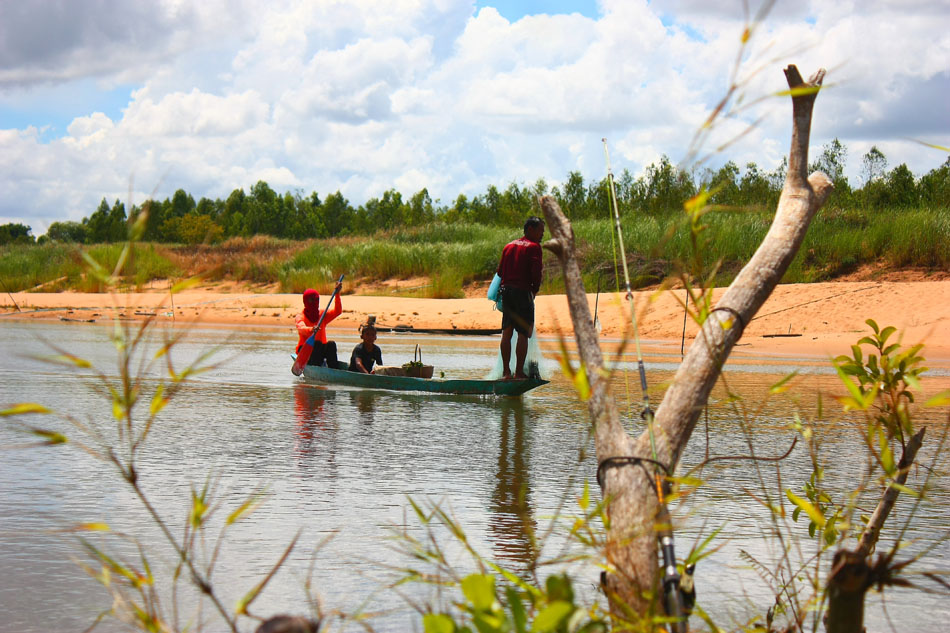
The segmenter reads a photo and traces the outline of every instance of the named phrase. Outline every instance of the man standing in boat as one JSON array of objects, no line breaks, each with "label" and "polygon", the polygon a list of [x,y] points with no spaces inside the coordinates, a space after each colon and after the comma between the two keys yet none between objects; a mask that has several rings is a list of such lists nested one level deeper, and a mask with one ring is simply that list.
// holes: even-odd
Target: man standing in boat
[{"label": "man standing in boat", "polygon": [[527,379],[524,369],[529,339],[534,333],[534,298],[540,288],[542,273],[542,251],[540,243],[544,233],[544,221],[534,215],[527,219],[524,225],[524,236],[511,242],[504,247],[497,272],[501,280],[501,294],[503,317],[500,350],[502,358],[504,379],[512,379],[510,366],[511,342],[514,331],[518,332],[514,378],[520,380]]},{"label": "man standing in boat", "polygon": [[340,294],[342,283],[338,282],[336,286],[334,307],[326,306],[327,313],[322,322],[319,331],[314,332],[315,327],[320,319],[319,300],[319,295],[315,289],[307,289],[303,294],[304,310],[295,318],[295,323],[299,337],[297,351],[298,355],[300,350],[311,334],[316,334],[312,353],[307,363],[309,365],[320,365],[325,364],[334,369],[338,368],[337,348],[335,342],[327,339],[326,328],[329,323],[343,312]]}]

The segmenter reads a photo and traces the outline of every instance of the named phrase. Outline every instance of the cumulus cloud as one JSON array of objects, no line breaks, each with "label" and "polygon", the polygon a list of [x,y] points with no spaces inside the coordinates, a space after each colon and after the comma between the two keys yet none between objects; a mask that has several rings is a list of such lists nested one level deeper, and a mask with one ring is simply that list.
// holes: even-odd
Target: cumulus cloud
[{"label": "cumulus cloud", "polygon": [[[576,168],[590,180],[604,175],[602,137],[610,138],[615,169],[639,173],[665,154],[675,162],[685,156],[696,131],[727,91],[746,22],[740,5],[678,0],[600,0],[598,15],[531,15],[509,20],[485,2],[446,0],[289,0],[125,1],[67,2],[0,2],[0,109],[39,86],[56,84],[61,95],[82,81],[135,86],[121,112],[76,111],[61,137],[50,138],[40,119],[31,126],[0,124],[0,221],[25,221],[39,234],[50,221],[87,217],[102,197],[140,202],[153,193],[165,198],[181,187],[196,196],[221,197],[263,179],[276,189],[342,193],[357,204],[394,186],[408,196],[425,187],[444,203],[514,181],[531,184],[540,177],[555,185]],[[858,174],[861,156],[873,143],[885,151],[892,166],[905,161],[920,174],[946,158],[904,139],[910,137],[947,144],[950,36],[942,26],[950,13],[950,0],[851,2],[814,2],[775,4],[744,50],[731,117],[718,121],[705,143],[713,165],[730,159],[771,170],[788,150],[788,98],[770,96],[786,88],[781,68],[795,62],[806,76],[822,65],[830,71],[817,107],[812,139],[816,149],[836,136],[852,149],[848,173]]]}]

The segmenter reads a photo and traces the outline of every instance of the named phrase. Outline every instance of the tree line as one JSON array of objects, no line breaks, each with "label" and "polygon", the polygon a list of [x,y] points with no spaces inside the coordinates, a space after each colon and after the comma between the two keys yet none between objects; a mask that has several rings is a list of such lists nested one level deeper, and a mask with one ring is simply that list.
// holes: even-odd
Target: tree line
[{"label": "tree line", "polygon": [[[448,223],[462,222],[489,225],[520,226],[526,216],[538,214],[537,196],[552,194],[573,221],[604,216],[609,212],[609,180],[586,182],[579,171],[571,171],[562,186],[549,187],[544,178],[527,187],[512,181],[504,190],[490,184],[484,193],[470,198],[461,193],[450,205],[440,205],[424,188],[407,199],[393,188],[355,208],[339,191],[321,198],[318,193],[278,193],[262,180],[248,190],[236,189],[225,199],[195,198],[181,188],[164,200],[149,200],[128,210],[119,199],[110,205],[104,197],[95,212],[81,221],[54,222],[38,241],[106,243],[126,240],[128,220],[147,212],[144,241],[191,244],[216,242],[232,237],[262,235],[291,239],[301,239],[373,234],[379,230],[425,225],[437,221]],[[785,163],[768,172],[749,162],[742,171],[732,160],[717,170],[707,168],[688,172],[674,165],[664,156],[635,179],[627,169],[614,182],[621,214],[642,213],[655,215],[681,211],[684,203],[702,190],[710,191],[713,205],[739,209],[775,209],[787,171]],[[917,179],[905,163],[888,170],[887,158],[874,146],[862,159],[859,186],[853,187],[845,175],[847,148],[836,139],[824,146],[821,154],[810,167],[827,173],[836,186],[828,207],[869,212],[903,208],[933,208],[950,206],[950,156],[943,164]],[[0,244],[35,241],[30,227],[22,224],[0,225]]]}]

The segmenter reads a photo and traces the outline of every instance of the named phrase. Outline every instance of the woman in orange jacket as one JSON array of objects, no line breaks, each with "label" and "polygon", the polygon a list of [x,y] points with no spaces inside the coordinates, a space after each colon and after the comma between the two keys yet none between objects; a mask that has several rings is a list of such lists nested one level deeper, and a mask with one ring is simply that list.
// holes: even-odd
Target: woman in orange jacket
[{"label": "woman in orange jacket", "polygon": [[[313,350],[307,364],[312,365],[326,365],[334,369],[338,368],[337,350],[335,341],[328,341],[326,333],[326,326],[334,319],[342,313],[342,307],[340,293],[342,284],[337,284],[334,306],[327,306],[327,312],[319,329],[315,334],[315,340]],[[307,289],[303,294],[304,310],[294,319],[299,338],[297,353],[309,337],[320,319],[319,300],[319,295],[315,289]]]}]

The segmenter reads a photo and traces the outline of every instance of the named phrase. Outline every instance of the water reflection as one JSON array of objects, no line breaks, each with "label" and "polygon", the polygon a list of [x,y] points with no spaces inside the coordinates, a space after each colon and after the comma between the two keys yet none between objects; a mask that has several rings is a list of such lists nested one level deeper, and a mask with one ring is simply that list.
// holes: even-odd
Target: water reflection
[{"label": "water reflection", "polygon": [[375,420],[376,404],[379,393],[367,390],[352,390],[347,392],[349,395],[357,414],[358,421],[362,424],[372,425]]},{"label": "water reflection", "polygon": [[489,521],[489,530],[495,556],[499,559],[512,561],[523,566],[532,566],[537,556],[534,512],[531,504],[529,470],[530,442],[525,423],[524,401],[519,398],[507,398],[498,402],[501,415],[496,483],[492,493],[491,514]]},{"label": "water reflection", "polygon": [[[331,435],[333,430],[326,411],[327,400],[335,398],[335,393],[325,388],[304,383],[296,383],[294,387],[295,434],[294,451],[298,457],[313,457],[322,445],[332,441]],[[332,458],[333,451],[327,451],[328,455]]]}]

